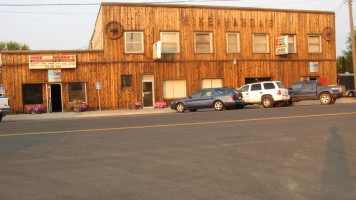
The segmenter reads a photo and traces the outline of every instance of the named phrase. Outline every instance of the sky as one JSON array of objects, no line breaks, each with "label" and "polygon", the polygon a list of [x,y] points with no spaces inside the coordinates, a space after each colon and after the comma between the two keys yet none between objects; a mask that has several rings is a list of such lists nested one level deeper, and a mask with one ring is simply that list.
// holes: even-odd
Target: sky
[{"label": "sky", "polygon": [[[336,51],[337,56],[342,55],[343,50],[346,50],[346,41],[350,31],[350,26],[347,0],[223,0],[221,1],[207,0],[128,0],[124,1],[120,0],[111,0],[107,1],[93,0],[0,0],[0,41],[14,41],[28,44],[31,50],[66,50],[87,49],[93,32],[97,16],[101,2],[147,3],[157,3],[206,5],[229,6],[244,7],[267,8],[305,10],[328,11],[335,12],[336,20]],[[86,5],[52,5],[48,6],[42,4],[85,4]],[[353,9],[354,16],[356,16],[355,9]],[[39,6],[37,4],[43,5]]]}]

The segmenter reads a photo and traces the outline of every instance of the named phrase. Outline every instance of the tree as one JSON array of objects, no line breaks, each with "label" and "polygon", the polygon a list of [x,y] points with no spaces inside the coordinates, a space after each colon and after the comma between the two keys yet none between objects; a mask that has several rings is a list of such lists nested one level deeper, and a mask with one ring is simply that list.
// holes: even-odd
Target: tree
[{"label": "tree", "polygon": [[23,44],[13,41],[10,41],[6,42],[0,41],[0,51],[3,50],[30,50],[29,46],[26,44],[25,43]]},{"label": "tree", "polygon": [[[348,72],[352,73],[354,72],[353,67],[352,53],[351,38],[351,34],[349,34],[349,35],[346,42],[347,48],[347,50],[343,52],[342,56],[338,56],[337,59],[337,69],[338,73],[343,73]],[[356,38],[356,32],[355,34],[355,40]]]}]

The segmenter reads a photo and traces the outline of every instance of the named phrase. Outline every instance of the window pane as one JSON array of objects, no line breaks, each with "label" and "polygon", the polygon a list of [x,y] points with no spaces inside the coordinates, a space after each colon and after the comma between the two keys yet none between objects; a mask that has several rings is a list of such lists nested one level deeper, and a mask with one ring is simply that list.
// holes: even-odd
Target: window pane
[{"label": "window pane", "polygon": [[210,34],[196,34],[196,42],[199,43],[210,43]]},{"label": "window pane", "polygon": [[162,33],[162,42],[175,43],[177,42],[177,33]]},{"label": "window pane", "polygon": [[269,52],[268,45],[268,35],[264,34],[254,34],[253,41],[254,49],[253,47],[253,52],[256,53],[267,53]]},{"label": "window pane", "polygon": [[125,35],[125,52],[128,53],[143,53],[143,32],[126,32]]},{"label": "window pane", "polygon": [[209,53],[210,51],[210,44],[197,44],[196,49],[197,52],[202,52]]},{"label": "window pane", "polygon": [[84,102],[86,102],[86,95],[85,84],[84,82],[81,82],[77,83],[68,83],[68,94],[69,98],[68,100],[69,102],[73,102],[75,100],[80,100]]},{"label": "window pane", "polygon": [[42,88],[42,84],[25,84],[22,86],[23,92],[23,104],[43,104],[43,97]]},{"label": "window pane", "polygon": [[121,84],[122,89],[125,89],[132,88],[132,75],[122,75],[121,78],[121,83],[122,85]]},{"label": "window pane", "polygon": [[261,90],[261,84],[255,84],[251,85],[251,91],[254,91]]},{"label": "window pane", "polygon": [[167,80],[163,82],[164,92],[164,98],[181,98],[186,96],[186,81],[184,80]]},{"label": "window pane", "polygon": [[196,32],[195,37],[196,53],[210,53],[212,52],[211,45],[211,33],[197,33]]},{"label": "window pane", "polygon": [[227,53],[238,53],[240,52],[239,45],[239,34],[237,33],[228,33],[227,36]]},{"label": "window pane", "polygon": [[264,87],[266,90],[271,89],[275,89],[275,85],[272,83],[264,83]]},{"label": "window pane", "polygon": [[162,52],[165,53],[176,53],[177,51],[177,44],[166,43],[162,43]]}]

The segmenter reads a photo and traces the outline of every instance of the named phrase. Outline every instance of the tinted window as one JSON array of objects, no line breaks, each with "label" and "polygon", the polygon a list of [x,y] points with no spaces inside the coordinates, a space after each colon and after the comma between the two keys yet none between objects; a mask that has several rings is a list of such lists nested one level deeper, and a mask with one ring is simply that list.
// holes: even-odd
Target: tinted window
[{"label": "tinted window", "polygon": [[271,89],[275,89],[275,85],[272,83],[264,83],[264,85],[263,83],[264,87],[266,90]]},{"label": "tinted window", "polygon": [[304,82],[303,87],[303,89],[312,89],[314,86],[315,85],[311,82]]},{"label": "tinted window", "polygon": [[23,92],[23,104],[42,104],[43,102],[42,84],[25,84],[22,86]]},{"label": "tinted window", "polygon": [[261,84],[252,84],[251,87],[251,91],[254,91],[261,90]]},{"label": "tinted window", "polygon": [[198,98],[202,96],[202,91],[198,91],[194,93],[190,96],[193,98]]},{"label": "tinted window", "polygon": [[240,90],[241,92],[245,92],[248,91],[249,87],[249,85],[247,85],[243,86]]},{"label": "tinted window", "polygon": [[222,88],[218,88],[220,89],[215,89],[216,92],[220,94],[225,95],[230,93],[229,90]]},{"label": "tinted window", "polygon": [[285,89],[286,87],[280,82],[276,82],[277,86],[280,88]]},{"label": "tinted window", "polygon": [[291,88],[294,90],[303,88],[302,87],[302,83],[296,83],[291,86]]}]

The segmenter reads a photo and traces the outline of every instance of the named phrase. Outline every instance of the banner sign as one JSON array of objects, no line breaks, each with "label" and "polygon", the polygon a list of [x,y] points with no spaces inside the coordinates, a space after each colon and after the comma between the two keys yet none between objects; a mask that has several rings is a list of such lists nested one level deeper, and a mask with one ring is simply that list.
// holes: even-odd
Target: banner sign
[{"label": "banner sign", "polygon": [[74,55],[61,55],[51,56],[47,55],[45,56],[38,55],[34,56],[29,56],[29,69],[53,69],[72,68],[76,68],[76,56]]},{"label": "banner sign", "polygon": [[61,82],[61,71],[60,69],[57,69],[53,70],[48,70],[48,82]]},{"label": "banner sign", "polygon": [[310,65],[310,72],[319,72],[319,67],[318,62],[310,62],[309,67]]},{"label": "banner sign", "polygon": [[280,37],[276,37],[275,42],[275,49],[276,55],[283,55],[288,54],[288,36],[282,36]]}]

